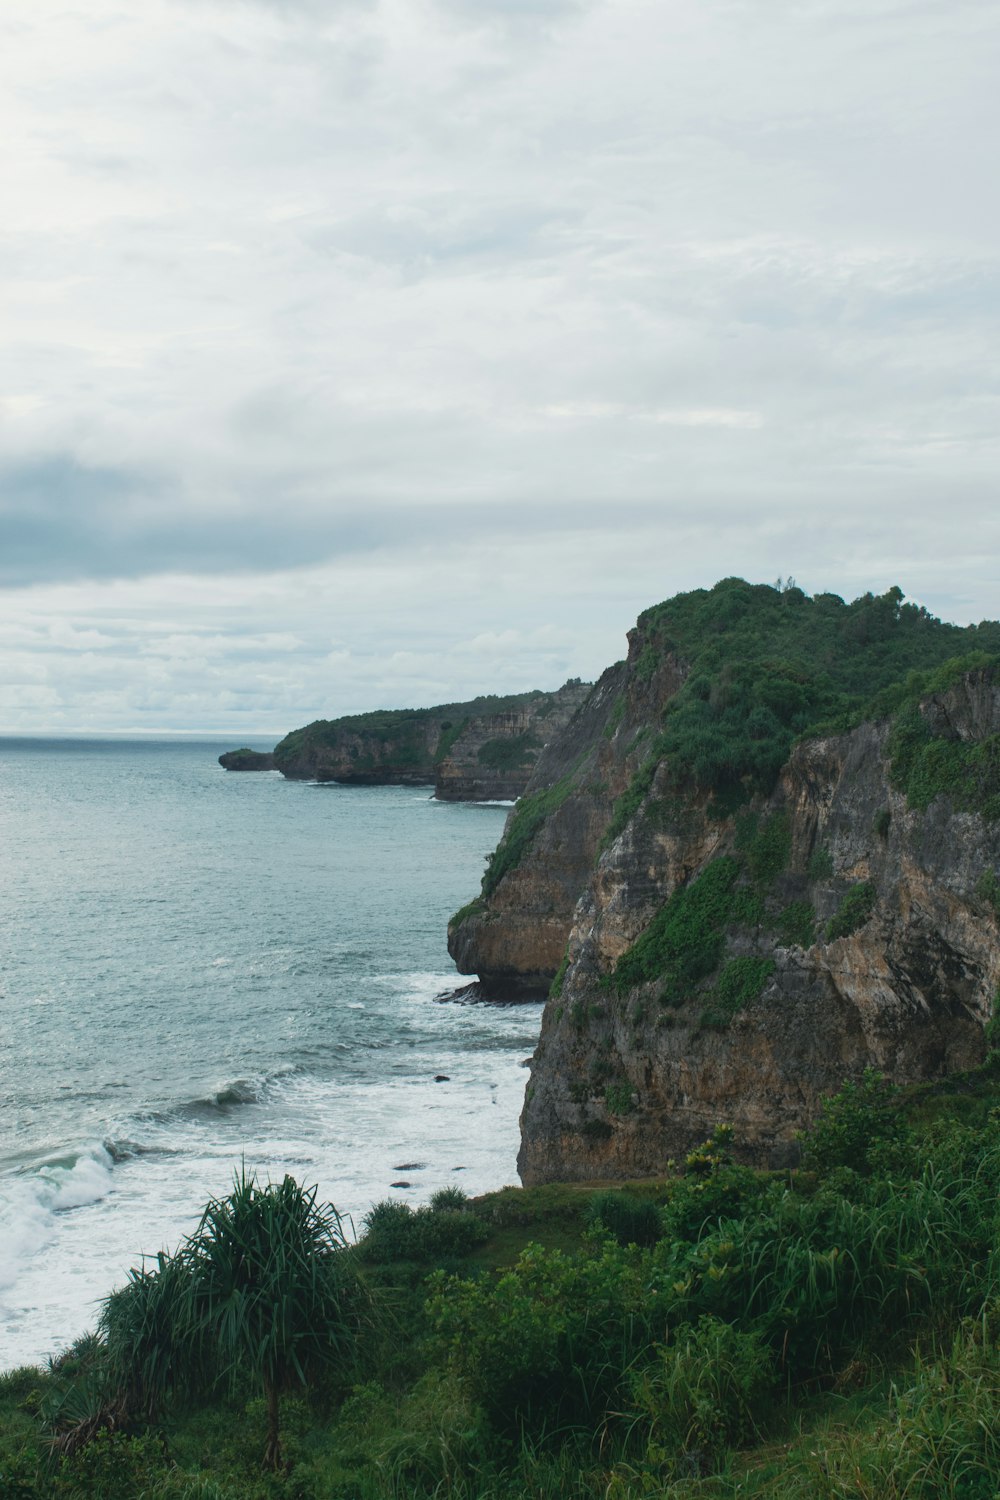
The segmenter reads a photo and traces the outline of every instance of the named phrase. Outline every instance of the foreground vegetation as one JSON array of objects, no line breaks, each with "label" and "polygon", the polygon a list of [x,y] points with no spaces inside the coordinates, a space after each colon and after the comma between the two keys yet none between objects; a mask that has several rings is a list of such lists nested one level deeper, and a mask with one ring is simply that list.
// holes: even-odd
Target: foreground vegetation
[{"label": "foreground vegetation", "polygon": [[347,1242],[339,1218],[291,1180],[264,1186],[243,1173],[174,1255],[161,1255],[107,1300],[97,1330],[47,1370],[21,1369],[0,1378],[0,1498],[161,1496],[163,1500],[386,1500],[390,1497],[612,1497],[826,1497],[830,1500],[994,1500],[1000,1490],[1000,1057],[994,1052],[982,1071],[896,1095],[873,1073],[843,1088],[804,1142],[800,1171],[760,1174],[733,1163],[726,1126],[662,1183],[507,1190],[473,1201],[448,1190],[417,1212],[395,1201],[374,1206],[357,1244]]}]

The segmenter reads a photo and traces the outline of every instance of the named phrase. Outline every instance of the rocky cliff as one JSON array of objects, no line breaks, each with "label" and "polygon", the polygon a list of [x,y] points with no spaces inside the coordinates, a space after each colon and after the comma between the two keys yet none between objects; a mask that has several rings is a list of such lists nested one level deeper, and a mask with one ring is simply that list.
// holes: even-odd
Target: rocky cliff
[{"label": "rocky cliff", "polygon": [[487,695],[470,701],[416,710],[389,710],[317,721],[286,736],[274,749],[274,764],[287,778],[336,782],[352,785],[435,785],[435,795],[442,800],[509,800],[523,792],[545,743],[563,729],[590,688],[575,679],[553,694],[537,690],[508,696]]},{"label": "rocky cliff", "polygon": [[548,746],[487,870],[482,895],[452,921],[448,940],[457,963],[498,993],[551,983],[522,1117],[521,1175],[526,1181],[654,1174],[724,1121],[732,1124],[746,1159],[778,1165],[793,1159],[795,1132],[845,1079],[873,1066],[898,1083],[930,1078],[979,1063],[1000,980],[1000,676],[1000,627],[989,624],[963,631],[902,603],[900,591],[854,603],[727,582],[648,611],[630,637],[629,659],[606,672],[566,731]]},{"label": "rocky cliff", "polygon": [[523,794],[543,748],[564,730],[589,693],[591,685],[572,679],[555,693],[539,695],[520,708],[499,713],[469,717],[448,752],[436,765],[435,797],[440,800],[459,801],[512,800]]}]

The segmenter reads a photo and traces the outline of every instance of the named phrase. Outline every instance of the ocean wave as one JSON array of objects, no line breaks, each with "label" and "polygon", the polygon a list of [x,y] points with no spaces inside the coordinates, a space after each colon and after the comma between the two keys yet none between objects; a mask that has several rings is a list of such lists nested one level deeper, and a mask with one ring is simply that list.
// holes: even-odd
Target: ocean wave
[{"label": "ocean wave", "polygon": [[168,1106],[140,1113],[137,1117],[139,1121],[165,1125],[178,1121],[214,1118],[246,1105],[260,1103],[273,1086],[301,1071],[299,1065],[288,1063],[267,1072],[229,1081],[206,1093]]},{"label": "ocean wave", "polygon": [[80,1151],[49,1158],[29,1168],[23,1168],[0,1182],[0,1222],[5,1223],[0,1245],[0,1287],[12,1285],[17,1279],[23,1262],[44,1246],[54,1228],[54,1215],[100,1201],[111,1191],[114,1159],[103,1144],[95,1143]]}]

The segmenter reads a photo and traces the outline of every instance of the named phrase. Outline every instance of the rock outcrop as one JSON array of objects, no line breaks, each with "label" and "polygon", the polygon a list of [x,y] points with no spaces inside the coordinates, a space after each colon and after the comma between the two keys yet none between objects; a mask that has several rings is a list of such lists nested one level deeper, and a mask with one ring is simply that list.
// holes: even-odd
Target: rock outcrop
[{"label": "rock outcrop", "polygon": [[[605,673],[566,731],[548,746],[488,868],[482,895],[451,921],[448,943],[462,973],[479,973],[488,994],[551,986],[524,1106],[519,1170],[525,1183],[654,1174],[727,1121],[746,1160],[779,1166],[795,1159],[795,1132],[816,1114],[821,1099],[870,1066],[901,1084],[980,1064],[1000,981],[1000,670],[990,663],[944,669],[923,690],[912,676],[886,712],[782,745],[777,775],[741,775],[700,785],[681,735],[669,736],[682,704],[717,691],[661,623],[644,620],[630,636],[629,659]],[[760,668],[764,685],[798,683],[800,671],[783,660]],[[904,659],[923,622],[905,619],[890,643]],[[959,651],[967,643],[959,629],[931,622],[938,662],[955,630]],[[723,682],[732,668],[723,649],[712,657]],[[871,659],[881,671],[878,644],[865,640]],[[844,641],[857,621],[845,616]]]},{"label": "rock outcrop", "polygon": [[538,696],[519,709],[469,718],[448,752],[436,765],[435,797],[439,800],[456,801],[514,800],[524,792],[544,746],[562,732],[587,697],[592,685],[572,679],[555,693]]},{"label": "rock outcrop", "polygon": [[435,785],[435,796],[442,800],[511,800],[523,792],[545,743],[564,728],[590,689],[575,679],[553,694],[537,690],[503,697],[489,695],[466,702],[415,710],[387,710],[316,722],[290,733],[274,748],[274,765],[288,778],[357,785]]},{"label": "rock outcrop", "polygon": [[219,764],[226,770],[243,772],[256,771],[268,771],[276,769],[273,753],[256,751],[246,747],[222,754],[218,758]]}]

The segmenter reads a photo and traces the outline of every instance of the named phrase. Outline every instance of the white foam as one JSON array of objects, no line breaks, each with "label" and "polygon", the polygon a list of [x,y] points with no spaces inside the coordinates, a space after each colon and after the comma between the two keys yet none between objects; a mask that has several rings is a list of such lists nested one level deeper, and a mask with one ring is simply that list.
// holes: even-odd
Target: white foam
[{"label": "white foam", "polygon": [[0,1184],[0,1287],[11,1287],[17,1281],[24,1263],[49,1241],[55,1229],[54,1214],[101,1201],[111,1190],[113,1162],[104,1146],[95,1144],[78,1156],[44,1162],[31,1171],[16,1173]]}]

